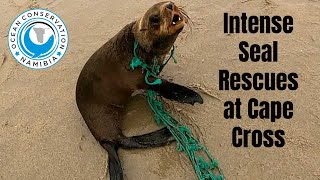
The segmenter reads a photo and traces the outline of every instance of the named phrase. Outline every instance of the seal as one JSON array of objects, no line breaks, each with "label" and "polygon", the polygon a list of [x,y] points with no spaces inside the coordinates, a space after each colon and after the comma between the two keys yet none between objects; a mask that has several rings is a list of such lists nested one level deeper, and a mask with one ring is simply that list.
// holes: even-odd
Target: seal
[{"label": "seal", "polygon": [[[118,148],[124,148],[128,149],[139,148],[147,148],[163,146],[169,144],[173,139],[168,129],[164,128],[144,135],[129,137],[124,136],[120,127],[120,123],[123,117],[124,109],[134,91],[144,89],[151,89],[157,92],[161,96],[168,99],[188,104],[203,103],[202,97],[196,92],[181,85],[176,84],[163,79],[161,84],[157,85],[148,85],[145,81],[145,72],[137,68],[134,70],[130,69],[130,64],[134,54],[134,43],[137,42],[140,46],[136,49],[136,53],[144,63],[151,65],[156,62],[163,65],[166,56],[170,51],[177,37],[189,20],[188,16],[183,9],[179,8],[172,2],[159,2],[154,5],[138,20],[127,25],[93,54],[89,59],[83,68],[78,79],[76,91],[76,100],[78,108],[90,131],[103,148],[108,151],[110,180],[123,180],[123,173],[117,152]],[[150,82],[154,81],[155,77],[149,77]]]}]

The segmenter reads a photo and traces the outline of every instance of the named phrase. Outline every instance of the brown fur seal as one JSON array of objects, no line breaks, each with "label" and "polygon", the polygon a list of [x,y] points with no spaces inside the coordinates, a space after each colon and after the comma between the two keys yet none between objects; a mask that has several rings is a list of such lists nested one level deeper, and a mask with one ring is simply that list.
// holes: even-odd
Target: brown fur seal
[{"label": "brown fur seal", "polygon": [[194,91],[180,85],[175,84],[162,79],[162,84],[150,86],[145,83],[144,77],[144,73],[138,68],[134,70],[130,69],[130,63],[134,55],[134,42],[137,41],[139,45],[137,50],[137,54],[145,63],[150,64],[155,60],[162,64],[166,55],[170,50],[178,35],[187,23],[188,18],[184,11],[171,2],[161,2],[151,7],[142,18],[125,26],[122,30],[100,48],[93,54],[85,65],[78,79],[76,91],[76,99],[78,107],[87,125],[94,136],[107,151],[109,155],[109,171],[111,180],[123,180],[123,174],[120,162],[117,153],[118,147],[127,148],[142,148],[157,147],[165,145],[172,141],[171,135],[168,129],[164,128],[154,132],[139,136],[127,137],[124,136],[119,126],[125,106],[134,91],[140,89],[152,89],[161,95],[162,97],[184,103],[194,104],[196,102],[203,103],[201,96]]}]

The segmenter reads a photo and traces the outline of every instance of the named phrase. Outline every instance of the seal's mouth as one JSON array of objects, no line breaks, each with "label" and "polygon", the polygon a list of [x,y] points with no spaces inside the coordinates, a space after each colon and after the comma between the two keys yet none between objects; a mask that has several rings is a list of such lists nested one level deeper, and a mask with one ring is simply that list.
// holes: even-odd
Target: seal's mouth
[{"label": "seal's mouth", "polygon": [[181,7],[176,6],[173,2],[164,2],[159,5],[159,4],[154,8],[159,8],[159,10],[156,10],[152,9],[147,12],[148,14],[149,22],[148,20],[149,27],[153,28],[154,29],[159,31],[155,32],[161,35],[176,35],[182,31],[185,25],[189,25],[189,21],[190,19],[185,10]]},{"label": "seal's mouth", "polygon": [[181,15],[175,14],[174,13],[171,24],[175,26],[176,25],[180,23],[181,21],[182,23],[182,18],[179,16]]},{"label": "seal's mouth", "polygon": [[166,4],[165,5],[165,9],[168,14],[169,18],[168,17],[169,22],[168,23],[168,27],[172,33],[179,32],[183,29],[186,24],[188,24],[189,20],[190,19],[185,10],[181,7],[176,6],[174,3],[170,2]]}]

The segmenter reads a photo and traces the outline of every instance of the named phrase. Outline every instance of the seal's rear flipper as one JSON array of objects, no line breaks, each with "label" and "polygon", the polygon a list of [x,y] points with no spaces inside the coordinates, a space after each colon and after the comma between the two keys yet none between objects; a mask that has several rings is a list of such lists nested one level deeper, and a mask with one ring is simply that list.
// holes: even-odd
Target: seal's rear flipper
[{"label": "seal's rear flipper", "polygon": [[119,141],[119,145],[123,148],[129,149],[138,148],[147,148],[158,147],[162,146],[167,145],[174,141],[174,139],[171,134],[169,130],[167,128],[163,128],[161,129],[144,135],[129,137],[125,137],[120,140]]},{"label": "seal's rear flipper", "polygon": [[196,92],[186,87],[173,83],[163,80],[162,79],[162,83],[160,85],[156,85],[150,86],[150,89],[156,91],[161,96],[167,99],[173,100],[182,103],[187,103],[193,105],[197,102],[198,103],[203,104],[203,100],[201,96]]},{"label": "seal's rear flipper", "polygon": [[110,142],[106,141],[101,141],[100,143],[102,147],[108,151],[108,167],[110,176],[110,180],[123,180],[123,172],[119,158],[117,152],[117,145],[114,144]]}]

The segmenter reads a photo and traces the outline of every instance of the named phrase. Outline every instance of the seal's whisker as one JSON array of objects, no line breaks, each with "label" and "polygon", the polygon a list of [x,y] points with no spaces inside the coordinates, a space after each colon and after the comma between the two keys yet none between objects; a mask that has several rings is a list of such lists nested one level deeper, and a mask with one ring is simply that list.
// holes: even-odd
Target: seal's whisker
[{"label": "seal's whisker", "polygon": [[192,35],[192,26],[191,25],[195,26],[194,25],[194,24],[190,17],[189,17],[187,13],[182,7],[178,7],[181,13],[186,20],[187,18],[187,24],[191,32]]},{"label": "seal's whisker", "polygon": [[181,11],[180,12],[184,13],[187,17],[190,17],[186,14],[188,13],[181,7],[179,7],[177,8]]},{"label": "seal's whisker", "polygon": [[191,19],[188,14],[183,8],[179,7],[180,12],[189,20],[193,23],[191,20]]}]

